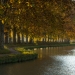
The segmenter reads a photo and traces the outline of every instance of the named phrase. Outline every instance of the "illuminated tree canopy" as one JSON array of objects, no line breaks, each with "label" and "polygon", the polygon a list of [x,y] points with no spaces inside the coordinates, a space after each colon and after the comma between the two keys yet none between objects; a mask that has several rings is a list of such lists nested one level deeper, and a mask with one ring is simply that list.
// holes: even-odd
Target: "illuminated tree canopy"
[{"label": "illuminated tree canopy", "polygon": [[[0,0],[0,18],[4,23],[4,29],[8,31],[9,33],[11,29],[13,32],[13,42],[16,43],[16,33],[18,38],[19,39],[20,39],[20,34],[23,34],[27,36],[25,37],[36,38],[46,38],[46,36],[54,37],[55,38],[59,36],[62,38],[70,38],[75,37],[75,34],[74,34],[75,30],[74,23],[71,17],[71,16],[74,11],[73,8],[74,10],[74,2],[70,0]],[[72,35],[73,33],[74,35]],[[17,40],[19,41],[21,40]]]}]

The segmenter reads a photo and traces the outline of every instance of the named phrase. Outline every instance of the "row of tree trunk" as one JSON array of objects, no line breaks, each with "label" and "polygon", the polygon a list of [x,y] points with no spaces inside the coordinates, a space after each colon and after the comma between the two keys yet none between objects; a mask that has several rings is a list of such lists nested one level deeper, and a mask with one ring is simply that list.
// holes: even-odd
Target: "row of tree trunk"
[{"label": "row of tree trunk", "polygon": [[[27,43],[25,44],[31,43],[31,44],[35,42],[43,43],[47,43],[46,42],[48,43],[55,42],[63,42],[61,43],[65,42],[69,42],[69,39],[64,39],[59,37],[59,36],[58,34],[57,38],[53,38],[49,35],[46,36],[45,34],[45,37],[35,38],[36,37],[31,37],[25,34],[18,33],[14,30],[15,31],[11,31],[12,33],[12,36],[8,36],[11,34],[10,32],[5,32],[4,35],[4,42],[5,44],[12,43],[16,44],[16,43],[20,44],[21,43]],[[35,41],[35,39],[36,39],[36,40]]]}]

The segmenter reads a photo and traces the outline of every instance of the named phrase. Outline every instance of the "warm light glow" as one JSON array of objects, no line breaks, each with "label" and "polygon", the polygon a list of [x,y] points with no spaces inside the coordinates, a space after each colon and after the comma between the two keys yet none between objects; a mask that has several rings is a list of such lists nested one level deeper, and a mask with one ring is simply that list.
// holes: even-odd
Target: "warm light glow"
[{"label": "warm light glow", "polygon": [[4,24],[4,20],[2,20],[2,24]]},{"label": "warm light glow", "polygon": [[14,1],[15,0],[10,0],[10,3],[13,3]]},{"label": "warm light glow", "polygon": [[28,2],[26,2],[28,7],[29,5],[30,7],[30,3]]},{"label": "warm light glow", "polygon": [[20,1],[18,1],[20,5],[21,1],[19,0]]}]

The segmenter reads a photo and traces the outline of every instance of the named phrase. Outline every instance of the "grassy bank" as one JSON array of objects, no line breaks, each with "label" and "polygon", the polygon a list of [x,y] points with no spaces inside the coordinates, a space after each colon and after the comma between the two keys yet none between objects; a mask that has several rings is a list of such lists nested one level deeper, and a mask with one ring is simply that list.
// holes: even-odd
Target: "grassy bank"
[{"label": "grassy bank", "polygon": [[34,44],[6,44],[6,46],[11,47],[24,47],[25,49],[32,48],[30,49],[34,48],[38,48],[43,47],[41,48],[46,47],[57,47],[61,46],[59,47],[64,46],[75,46],[75,43],[50,43],[48,44],[45,43],[41,44],[36,44],[38,45]]},{"label": "grassy bank", "polygon": [[[6,45],[5,48],[3,50],[0,50],[0,64],[6,64],[6,63],[16,63],[17,62],[29,61],[29,60],[33,60],[36,59],[38,57],[38,54],[34,53],[32,51],[31,52],[30,51],[26,51],[26,52],[22,49],[22,51],[19,51],[17,50],[17,53],[13,53],[10,51],[10,48],[9,48]],[[12,48],[13,48],[13,47]],[[12,49],[13,50],[13,49]],[[19,52],[19,53],[18,53]]]},{"label": "grassy bank", "polygon": [[18,51],[22,52],[22,50],[25,51],[29,49],[32,50],[35,48],[39,48],[52,47],[57,47],[70,46],[75,46],[75,44],[72,44],[68,43],[70,44],[63,43],[65,44],[61,43],[54,43],[56,44],[52,44],[42,45],[31,45],[33,44],[29,45],[25,44],[21,45],[20,44],[16,44],[16,46],[14,45],[11,46],[15,47]]},{"label": "grassy bank", "polygon": [[0,64],[12,63],[19,62],[27,61],[36,59],[37,58],[37,54],[9,54],[11,55],[0,56]]}]

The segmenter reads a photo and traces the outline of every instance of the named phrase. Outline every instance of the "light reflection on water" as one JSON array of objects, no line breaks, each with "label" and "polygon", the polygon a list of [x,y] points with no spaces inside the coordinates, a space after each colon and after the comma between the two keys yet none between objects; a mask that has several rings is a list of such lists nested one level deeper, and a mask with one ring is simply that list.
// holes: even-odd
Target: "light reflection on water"
[{"label": "light reflection on water", "polygon": [[[54,56],[54,57],[52,57],[55,60],[56,63],[54,63],[54,65],[55,67],[53,67],[54,70],[55,70],[55,73],[54,74],[58,72],[58,74],[57,75],[74,75],[75,74],[75,56]],[[48,70],[51,68],[48,68]],[[56,64],[56,63],[58,63]],[[52,68],[51,69],[52,69]]]},{"label": "light reflection on water", "polygon": [[37,60],[19,63],[11,64],[4,65],[0,65],[0,75],[75,75],[75,48],[73,47],[48,47],[50,48],[46,47],[48,48],[43,48],[39,49],[41,48],[35,49],[34,50],[37,54],[38,52],[38,58]]}]

